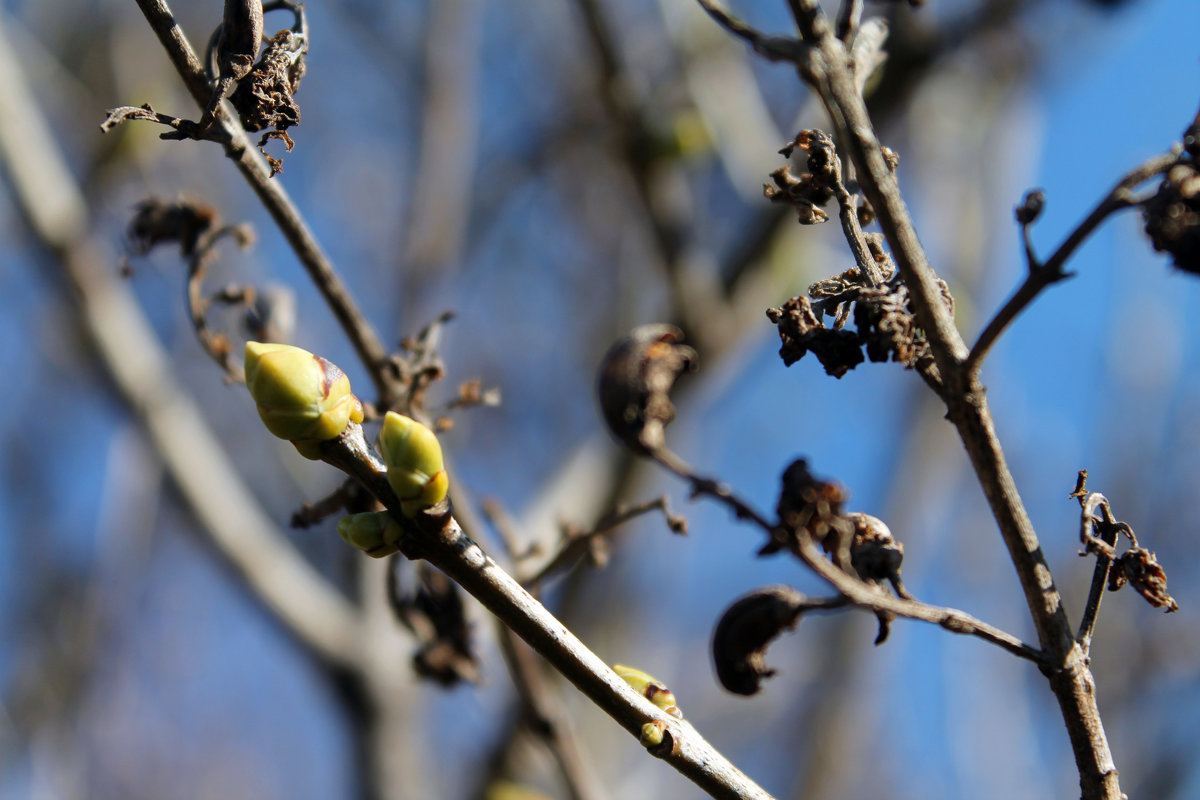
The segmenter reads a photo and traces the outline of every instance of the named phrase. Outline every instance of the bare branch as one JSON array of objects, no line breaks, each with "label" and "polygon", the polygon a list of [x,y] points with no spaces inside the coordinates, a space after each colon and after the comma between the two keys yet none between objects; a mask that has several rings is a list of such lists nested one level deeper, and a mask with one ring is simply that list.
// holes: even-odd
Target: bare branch
[{"label": "bare branch", "polygon": [[989,322],[972,348],[963,368],[965,378],[971,382],[976,381],[984,359],[1009,324],[1049,285],[1071,276],[1062,270],[1066,262],[1080,245],[1112,214],[1137,205],[1141,201],[1130,193],[1133,189],[1153,177],[1164,173],[1180,159],[1175,151],[1153,157],[1124,176],[1077,227],[1070,233],[1050,258],[1043,262],[1037,260],[1028,237],[1029,222],[1021,224],[1028,269],[1026,280]]},{"label": "bare branch", "polygon": [[809,49],[803,42],[791,37],[763,34],[728,12],[716,0],[697,0],[702,8],[719,24],[731,33],[747,42],[759,54],[769,60],[795,63],[799,65],[809,58]]},{"label": "bare branch", "polygon": [[[793,552],[810,568],[829,583],[855,606],[879,614],[889,614],[934,624],[953,632],[977,637],[1022,658],[1041,664],[1046,663],[1046,656],[1041,650],[994,626],[979,620],[960,610],[929,605],[912,599],[891,596],[842,569],[823,555],[809,537],[801,537],[801,545]],[[687,464],[669,450],[661,449],[651,454],[653,458],[669,470],[689,482],[693,494],[710,496],[729,507],[737,518],[750,520],[774,540],[777,527],[736,494],[729,486],[716,480],[695,474]]]},{"label": "bare branch", "polygon": [[561,571],[568,569],[582,557],[595,540],[605,535],[615,528],[639,516],[655,511],[661,511],[671,531],[675,533],[686,533],[686,519],[671,513],[666,494],[652,500],[629,507],[619,507],[596,522],[590,530],[583,531],[571,526],[565,526],[563,543],[559,550],[530,578],[522,580],[523,584],[535,590],[550,577]]}]

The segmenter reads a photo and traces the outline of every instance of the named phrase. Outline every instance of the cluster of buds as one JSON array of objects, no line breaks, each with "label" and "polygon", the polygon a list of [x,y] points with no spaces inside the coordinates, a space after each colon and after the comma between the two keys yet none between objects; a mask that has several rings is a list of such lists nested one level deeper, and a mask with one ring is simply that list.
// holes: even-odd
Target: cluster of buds
[{"label": "cluster of buds", "polygon": [[[245,381],[264,424],[273,435],[291,442],[302,455],[313,460],[321,460],[327,443],[343,435],[351,425],[364,420],[363,403],[352,393],[349,379],[334,363],[293,345],[251,342],[245,347]],[[400,513],[410,517],[427,508],[441,504],[448,492],[448,479],[439,442],[431,430],[411,418],[389,411],[385,417],[379,443],[390,485],[400,501]],[[376,558],[396,552],[403,529],[387,512],[358,513],[342,519],[338,526],[339,535],[348,543]]]}]

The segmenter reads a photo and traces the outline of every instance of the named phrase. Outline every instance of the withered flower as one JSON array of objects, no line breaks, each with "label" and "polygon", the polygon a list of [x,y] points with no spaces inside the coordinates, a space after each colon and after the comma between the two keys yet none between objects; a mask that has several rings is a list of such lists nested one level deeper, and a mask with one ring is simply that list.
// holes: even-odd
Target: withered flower
[{"label": "withered flower", "polygon": [[864,361],[860,339],[854,332],[842,329],[827,329],[813,310],[809,298],[804,296],[790,298],[782,307],[767,308],[766,314],[769,320],[777,326],[781,341],[780,355],[786,366],[790,366],[811,351],[822,364],[827,374],[839,378]]},{"label": "withered flower", "polygon": [[1168,171],[1157,192],[1143,207],[1145,230],[1155,250],[1170,253],[1176,266],[1181,270],[1200,275],[1200,172],[1194,162],[1184,162],[1174,166]]},{"label": "withered flower", "polygon": [[219,214],[214,207],[184,199],[171,201],[150,197],[135,205],[134,214],[126,229],[126,237],[130,252],[136,255],[145,255],[162,243],[178,243],[182,254],[188,257],[194,253],[201,238],[219,223]]},{"label": "withered flower", "polygon": [[[797,459],[784,472],[781,479],[781,490],[777,506],[777,513],[781,525],[789,531],[804,533],[830,550],[826,543],[831,533],[848,532],[848,523],[842,514],[842,505],[847,498],[845,490],[838,483],[817,479],[809,470],[805,459]],[[773,552],[779,548],[775,547],[767,552]]]},{"label": "withered flower", "polygon": [[1167,578],[1154,553],[1141,547],[1132,547],[1115,560],[1110,572],[1108,587],[1110,591],[1116,591],[1128,583],[1149,603],[1156,608],[1164,608],[1167,613],[1179,610],[1177,602],[1167,593]]}]

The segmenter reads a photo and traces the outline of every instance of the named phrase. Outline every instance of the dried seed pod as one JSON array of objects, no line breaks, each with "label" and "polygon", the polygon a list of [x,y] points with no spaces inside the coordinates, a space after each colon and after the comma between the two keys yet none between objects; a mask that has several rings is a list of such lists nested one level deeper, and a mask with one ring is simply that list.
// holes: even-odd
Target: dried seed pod
[{"label": "dried seed pod", "polygon": [[381,558],[396,552],[403,533],[401,526],[385,511],[354,514],[344,517],[338,522],[337,531],[339,535],[345,542],[375,558]]},{"label": "dried seed pod", "polygon": [[336,437],[342,433],[350,422],[361,422],[364,418],[362,404],[351,391],[349,379],[338,367],[325,359],[300,348],[284,344],[252,342],[245,344],[245,380],[263,422],[272,434],[293,442],[302,455],[315,460],[320,458],[319,443]]},{"label": "dried seed pod", "polygon": [[712,651],[718,679],[729,692],[748,696],[759,692],[762,679],[775,675],[775,670],[766,666],[764,659],[767,645],[783,631],[794,627],[803,610],[804,595],[789,587],[780,585],[761,588],[739,599],[725,612],[715,629],[712,644]]},{"label": "dried seed pod", "polygon": [[1176,268],[1194,274],[1200,274],[1200,170],[1194,158],[1173,166],[1166,174],[1155,195],[1142,206],[1145,230],[1155,250],[1171,254]]},{"label": "dried seed pod", "polygon": [[598,382],[599,403],[606,422],[615,436],[636,452],[647,455],[665,446],[664,428],[674,419],[675,411],[668,394],[680,374],[686,370],[695,369],[697,354],[694,349],[680,343],[682,332],[674,326],[663,324],[646,324],[633,329],[628,336],[614,344],[602,361]]},{"label": "dried seed pod", "polygon": [[653,704],[667,713],[677,718],[682,718],[682,713],[676,704],[675,696],[664,684],[643,671],[625,665],[617,664],[613,666],[614,672]]},{"label": "dried seed pod", "polygon": [[851,563],[858,575],[865,581],[877,582],[889,579],[894,585],[898,581],[904,553],[903,543],[896,541],[887,525],[877,517],[859,512],[852,512],[845,515],[854,525],[853,539],[850,548]]},{"label": "dried seed pod", "polygon": [[439,504],[448,492],[448,477],[444,467],[442,451],[435,434],[423,424],[406,416],[390,411],[386,414],[379,441],[383,459],[388,468],[388,481],[401,501],[401,510],[407,516],[412,516],[421,510]]}]

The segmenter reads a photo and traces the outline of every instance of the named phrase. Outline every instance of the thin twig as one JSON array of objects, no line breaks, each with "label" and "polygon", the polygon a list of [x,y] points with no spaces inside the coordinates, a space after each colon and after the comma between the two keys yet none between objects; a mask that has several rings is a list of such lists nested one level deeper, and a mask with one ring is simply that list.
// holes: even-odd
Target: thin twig
[{"label": "thin twig", "polygon": [[863,0],[842,0],[836,26],[836,34],[839,39],[847,43],[851,42],[860,22],[863,11]]},{"label": "thin twig", "polygon": [[204,296],[203,285],[209,265],[216,255],[216,245],[220,239],[229,236],[244,240],[246,234],[244,225],[231,225],[222,227],[204,237],[193,252],[189,266],[185,302],[195,333],[202,348],[222,369],[225,374],[225,380],[230,383],[245,383],[243,366],[233,356],[231,343],[223,333],[214,333],[208,326],[207,315],[214,299],[229,303],[243,303],[253,302],[253,288],[243,287],[240,293],[227,291],[212,297]]},{"label": "thin twig", "polygon": [[568,527],[562,546],[534,575],[520,582],[536,591],[548,578],[568,568],[582,558],[594,539],[603,536],[613,529],[641,515],[654,511],[661,511],[672,531],[678,533],[686,531],[686,521],[670,512],[667,495],[626,508],[619,508],[601,518],[590,530],[580,531]]},{"label": "thin twig", "polygon": [[552,686],[543,673],[541,664],[536,655],[502,622],[496,617],[497,638],[510,675],[521,699],[526,726],[536,739],[543,744],[555,760],[571,800],[598,800],[607,796],[603,788],[589,769],[556,686]]},{"label": "thin twig", "polygon": [[[1081,540],[1096,540],[1107,546],[1106,551],[1096,551],[1096,563],[1087,601],[1080,623],[1076,637],[1085,654],[1090,653],[1090,647],[1100,605],[1113,563],[1113,549],[1119,534],[1106,497],[1099,493],[1091,493],[1081,500]],[[1103,524],[1100,536],[1096,536],[1094,532],[1098,518],[1096,511],[1103,513]]]},{"label": "thin twig", "polygon": [[[1041,650],[994,626],[977,619],[963,611],[930,605],[915,600],[892,596],[841,569],[823,555],[809,537],[803,536],[795,553],[808,566],[857,607],[877,613],[883,613],[934,624],[953,632],[977,637],[1022,658],[1041,664],[1047,661]],[[678,456],[667,450],[652,452],[652,457],[669,470],[688,481],[694,494],[710,496],[729,507],[739,519],[751,520],[773,538],[777,527],[736,494],[729,486],[714,479],[697,475]]]},{"label": "thin twig", "polygon": [[989,322],[972,348],[964,366],[965,377],[969,381],[976,381],[984,360],[1000,336],[1017,316],[1049,285],[1069,277],[1063,270],[1065,264],[1079,246],[1111,215],[1121,210],[1137,205],[1140,201],[1131,194],[1132,190],[1149,179],[1166,171],[1179,159],[1178,153],[1172,152],[1153,157],[1124,176],[1077,227],[1070,233],[1048,260],[1039,263],[1028,240],[1028,225],[1022,225],[1029,272],[1023,283]]},{"label": "thin twig", "polygon": [[771,61],[778,61],[799,64],[806,62],[809,56],[809,48],[801,41],[793,37],[763,34],[728,12],[716,0],[698,0],[699,4],[717,23],[736,36],[746,41],[758,54]]},{"label": "thin twig", "polygon": [[[333,312],[367,369],[379,393],[381,406],[391,407],[400,392],[388,354],[377,334],[360,310],[332,264],[278,179],[272,179],[270,170],[255,148],[250,147],[240,121],[223,116],[212,126],[229,132],[229,142],[225,146],[226,155],[235,163],[275,221]],[[197,56],[164,0],[137,0],[138,4],[194,99],[202,109],[207,105],[211,96],[211,89]]]}]

